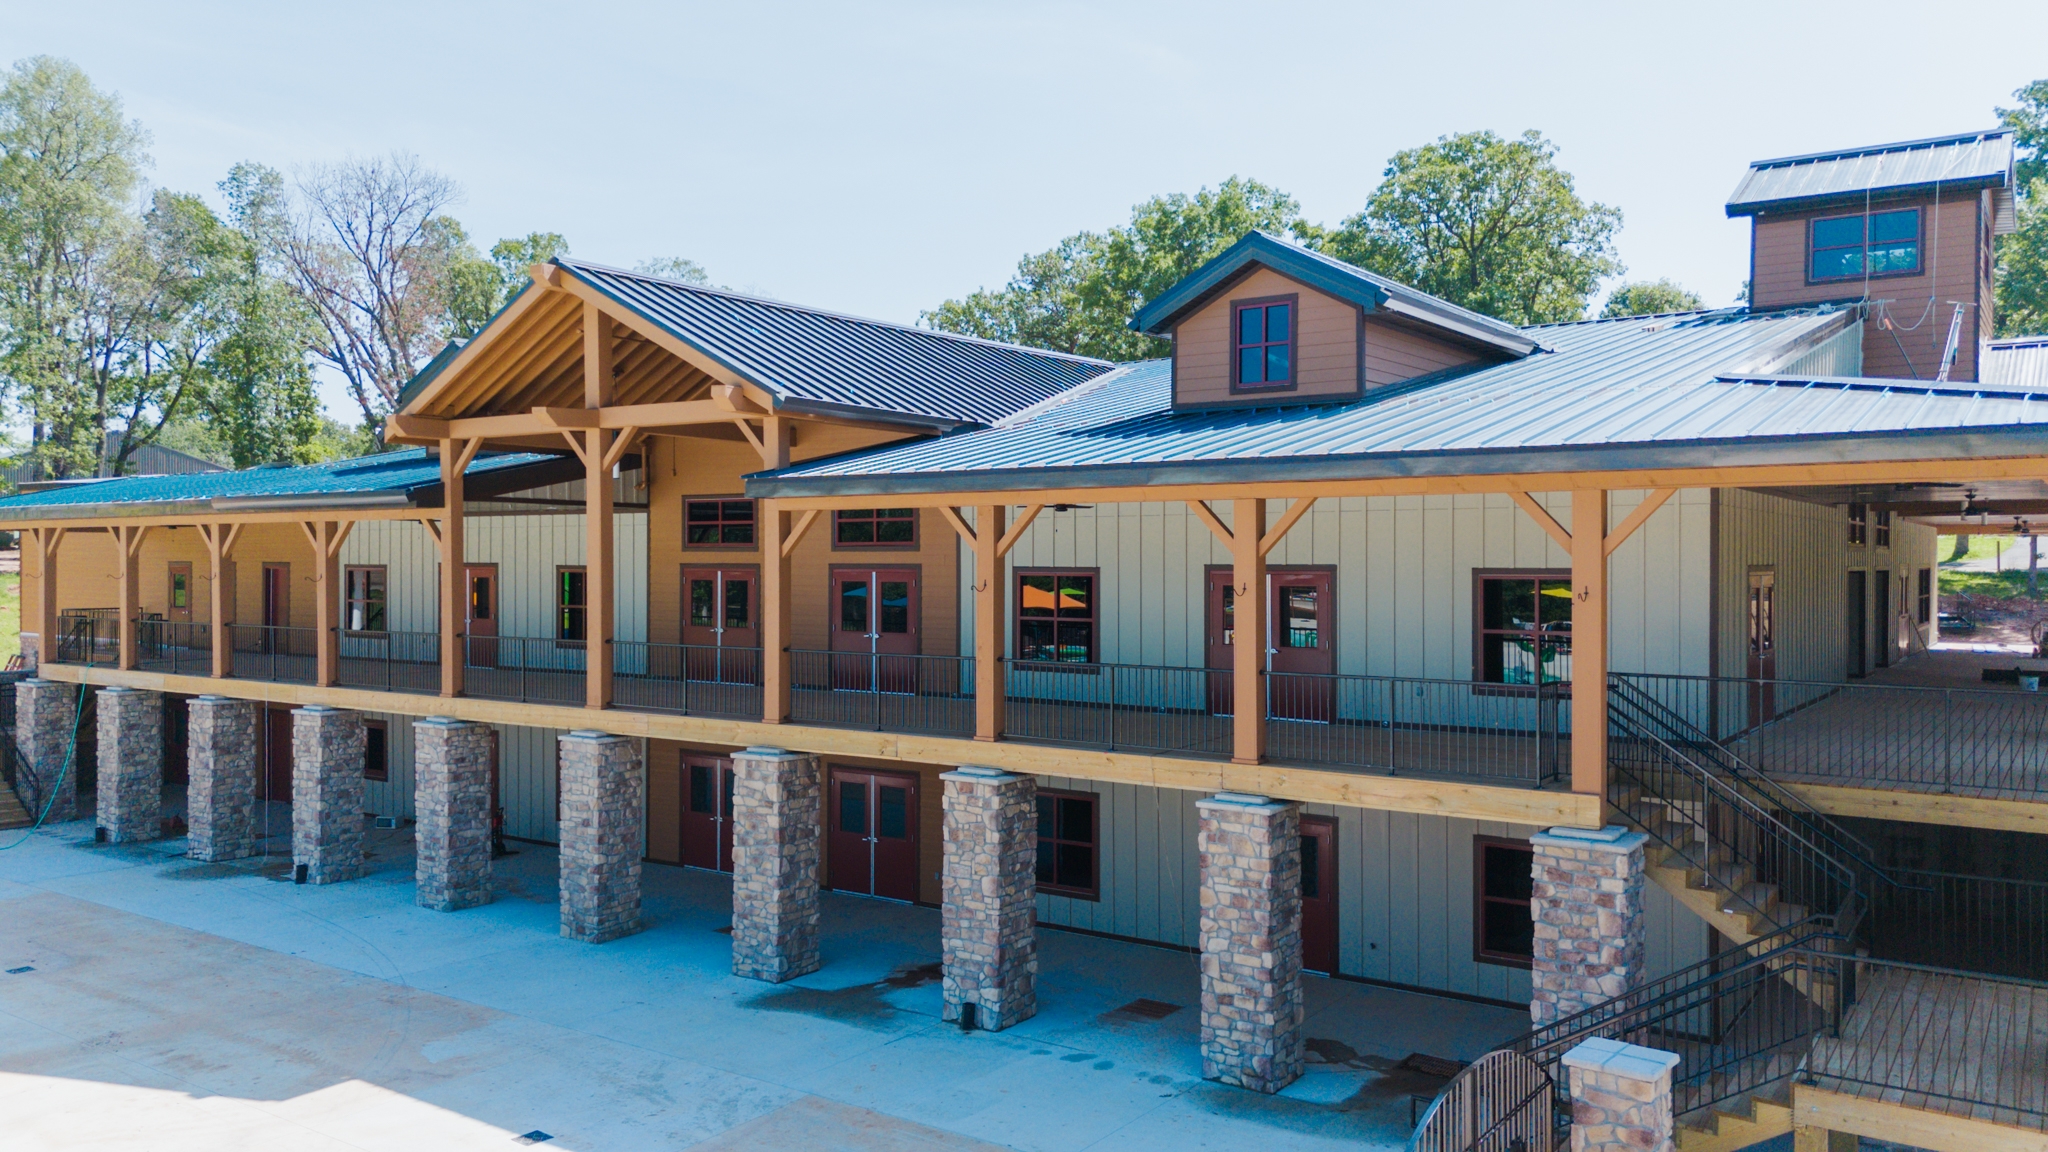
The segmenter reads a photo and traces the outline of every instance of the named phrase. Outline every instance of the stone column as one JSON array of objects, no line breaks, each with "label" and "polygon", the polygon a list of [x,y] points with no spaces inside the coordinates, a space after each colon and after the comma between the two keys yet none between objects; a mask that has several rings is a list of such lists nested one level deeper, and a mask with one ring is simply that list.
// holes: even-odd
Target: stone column
[{"label": "stone column", "polygon": [[1200,867],[1201,1035],[1204,1077],[1265,1093],[1277,1092],[1303,1074],[1305,1000],[1301,984],[1299,804],[1225,793],[1198,802]]},{"label": "stone column", "polygon": [[1642,898],[1646,836],[1615,825],[1598,830],[1558,828],[1532,836],[1532,914],[1534,919],[1531,1018],[1539,1027],[1626,993],[1643,983],[1646,973],[1646,928]]},{"label": "stone column", "polygon": [[38,679],[25,679],[16,684],[16,740],[24,762],[17,767],[18,792],[32,819],[43,816],[47,804],[47,823],[55,824],[77,818],[77,771],[73,756],[79,689],[74,685]]},{"label": "stone column", "polygon": [[560,736],[560,935],[596,944],[640,932],[641,886],[641,838],[643,830],[644,786],[638,743],[630,738],[594,731],[577,731]]},{"label": "stone column", "polygon": [[490,732],[484,725],[437,716],[415,722],[414,761],[415,782],[416,904],[437,910],[453,911],[489,903],[494,899],[491,851]]},{"label": "stone column", "polygon": [[253,815],[254,795],[257,784],[258,708],[256,702],[206,694],[188,702],[188,782],[187,789],[188,857],[214,863],[257,855]]},{"label": "stone column", "polygon": [[365,726],[360,713],[315,705],[293,710],[293,849],[295,869],[303,867],[305,883],[326,884],[356,879],[364,874],[363,837]]},{"label": "stone column", "polygon": [[978,767],[963,767],[940,777],[944,781],[942,891],[943,1020],[960,1021],[964,1005],[976,1005],[976,1026],[995,1032],[1030,1018],[1036,1014],[1035,870],[1037,845],[1036,779]]},{"label": "stone column", "polygon": [[1672,1070],[1681,1060],[1677,1054],[1597,1037],[1582,1043],[1561,1057],[1568,1071],[1573,1106],[1571,1152],[1675,1152],[1675,1124],[1671,1090]]},{"label": "stone column", "polygon": [[159,693],[123,687],[107,687],[97,692],[98,767],[96,791],[97,822],[96,839],[106,843],[127,843],[159,839],[163,780],[162,698]]},{"label": "stone column", "polygon": [[819,969],[819,867],[821,859],[823,768],[818,757],[758,746],[735,754],[733,922],[733,970],[736,975],[778,984]]}]

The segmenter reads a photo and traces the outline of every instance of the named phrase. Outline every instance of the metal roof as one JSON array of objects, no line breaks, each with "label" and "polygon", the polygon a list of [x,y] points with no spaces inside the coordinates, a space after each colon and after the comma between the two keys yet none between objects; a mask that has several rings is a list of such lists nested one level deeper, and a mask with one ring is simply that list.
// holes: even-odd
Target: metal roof
[{"label": "metal roof", "polygon": [[804,464],[747,480],[750,496],[787,496],[1294,479],[1333,479],[1901,457],[1898,439],[1972,430],[1947,446],[1916,442],[1908,455],[2005,455],[2004,440],[2018,437],[2037,453],[2048,443],[2048,395],[1866,379],[1796,379],[1766,375],[1841,330],[1852,314],[1825,310],[1749,314],[1729,311],[1548,326],[1539,330],[1550,352],[1503,364],[1446,373],[1340,404],[1194,413],[1172,411],[1169,362],[1133,364],[1080,388],[1034,417],[996,427]]},{"label": "metal roof", "polygon": [[991,423],[1114,368],[1106,361],[1033,349],[822,311],[565,259],[554,262],[618,303],[746,379],[775,394],[781,407],[822,413],[873,417],[897,414],[942,427]]},{"label": "metal roof", "polygon": [[2001,128],[1925,139],[1753,162],[1726,204],[1727,216],[1751,215],[1770,208],[1862,198],[1867,194],[1889,195],[1940,186],[2011,186],[2014,157],[2012,130]]},{"label": "metal roof", "polygon": [[[424,504],[439,506],[440,464],[423,447],[307,466],[265,466],[242,470],[178,475],[125,477],[79,483],[0,499],[0,522],[87,515],[159,515],[293,507],[316,508]],[[546,483],[564,467],[563,457],[534,453],[480,455],[465,469],[465,479],[477,478],[486,490],[511,491],[535,483]]]},{"label": "metal roof", "polygon": [[2048,391],[2048,336],[2030,336],[1989,341],[1984,345],[1980,356],[1979,379],[1984,386],[2017,389]]},{"label": "metal roof", "polygon": [[1524,330],[1256,229],[1141,308],[1128,326],[1152,335],[1163,335],[1183,316],[1252,265],[1263,265],[1367,310],[1392,313],[1517,356],[1527,355],[1540,347]]}]

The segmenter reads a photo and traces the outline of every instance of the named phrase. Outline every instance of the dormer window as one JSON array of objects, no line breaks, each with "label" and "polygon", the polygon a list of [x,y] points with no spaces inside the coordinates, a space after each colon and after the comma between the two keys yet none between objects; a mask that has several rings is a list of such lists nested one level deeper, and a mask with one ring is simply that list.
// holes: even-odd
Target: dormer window
[{"label": "dormer window", "polygon": [[1874,213],[1815,219],[1811,221],[1809,282],[1918,274],[1919,270],[1920,214],[1918,207]]},{"label": "dormer window", "polygon": [[1294,382],[1294,319],[1297,297],[1289,296],[1234,302],[1234,390],[1249,390],[1291,387]]}]

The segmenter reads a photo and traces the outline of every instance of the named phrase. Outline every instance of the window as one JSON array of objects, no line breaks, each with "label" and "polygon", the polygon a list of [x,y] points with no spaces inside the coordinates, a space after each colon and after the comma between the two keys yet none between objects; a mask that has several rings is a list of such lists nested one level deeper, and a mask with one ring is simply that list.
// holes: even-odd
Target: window
[{"label": "window", "polygon": [[587,639],[587,582],[585,569],[581,567],[560,567],[557,578],[558,613],[557,634],[558,641],[581,642]]},{"label": "window", "polygon": [[1924,626],[1934,619],[1932,569],[1922,568],[1917,571],[1917,621]]},{"label": "window", "polygon": [[170,573],[170,607],[175,610],[190,609],[190,571],[185,569],[173,568]]},{"label": "window", "polygon": [[1918,208],[1912,208],[1810,221],[1810,282],[1917,274],[1920,224]]},{"label": "window", "polygon": [[1570,637],[1573,600],[1568,571],[1475,573],[1477,602],[1475,638],[1474,679],[1482,682],[1521,685],[1537,684],[1539,669],[1542,683],[1568,682],[1571,678]]},{"label": "window", "polygon": [[685,542],[690,547],[753,547],[756,542],[755,504],[751,499],[731,500],[685,500]]},{"label": "window", "polygon": [[1533,851],[1526,842],[1476,836],[1474,876],[1475,892],[1474,957],[1476,961],[1529,968],[1533,960]]},{"label": "window", "polygon": [[1877,509],[1874,516],[1874,542],[1876,547],[1885,548],[1891,547],[1892,541],[1892,521],[1893,515],[1891,509]]},{"label": "window", "polygon": [[1017,660],[1070,663],[1094,663],[1096,659],[1096,602],[1093,594],[1096,571],[1019,570],[1016,606],[1017,632],[1015,648]]},{"label": "window", "polygon": [[346,569],[343,626],[346,632],[382,632],[387,630],[386,603],[386,569],[382,566],[368,567],[350,567]]},{"label": "window", "polygon": [[1291,386],[1293,382],[1293,319],[1295,297],[1236,302],[1233,309],[1235,359],[1232,382],[1239,389],[1259,389]]},{"label": "window", "polygon": [[1038,891],[1095,900],[1099,898],[1097,858],[1097,798],[1095,794],[1041,789],[1037,795],[1038,835],[1036,878]]},{"label": "window", "polygon": [[916,510],[907,508],[848,510],[836,512],[834,522],[834,541],[836,546],[870,547],[916,547]]},{"label": "window", "polygon": [[388,781],[389,775],[387,722],[379,720],[366,720],[363,775],[367,781]]},{"label": "window", "polygon": [[1850,503],[1848,507],[1848,543],[1852,546],[1864,546],[1868,540],[1867,528],[1868,518],[1866,505],[1862,503]]}]

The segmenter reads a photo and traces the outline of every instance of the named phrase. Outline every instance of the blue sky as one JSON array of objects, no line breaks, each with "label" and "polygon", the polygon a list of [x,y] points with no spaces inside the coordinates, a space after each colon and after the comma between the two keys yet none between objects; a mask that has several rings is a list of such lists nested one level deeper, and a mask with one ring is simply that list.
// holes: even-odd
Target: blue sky
[{"label": "blue sky", "polygon": [[[282,168],[359,153],[409,149],[465,187],[457,214],[481,243],[538,229],[564,232],[578,257],[629,265],[651,255],[689,256],[727,286],[905,323],[942,299],[1005,280],[1018,257],[1079,229],[1121,222],[1142,198],[1247,174],[1289,190],[1312,219],[1333,222],[1363,206],[1391,153],[1457,130],[1545,131],[1586,196],[1624,209],[1620,248],[1631,277],[1669,276],[1724,304],[1746,277],[1747,231],[1719,207],[1750,159],[1986,127],[2017,86],[2048,74],[2048,5],[2022,3],[1693,5],[1611,4],[758,4],[116,3],[0,0],[0,59],[48,52],[75,60],[152,132],[155,183],[208,192],[234,162],[251,158]],[[337,416],[353,413],[337,388],[328,397]]]}]

